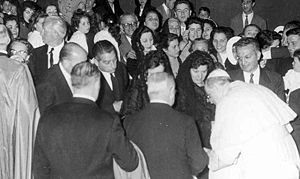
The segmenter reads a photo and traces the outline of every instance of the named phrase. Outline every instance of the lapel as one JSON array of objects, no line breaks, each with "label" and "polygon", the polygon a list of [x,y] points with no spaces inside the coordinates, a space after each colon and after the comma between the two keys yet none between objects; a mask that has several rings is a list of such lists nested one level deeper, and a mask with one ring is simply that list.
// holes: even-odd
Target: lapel
[{"label": "lapel", "polygon": [[57,77],[59,81],[58,83],[61,84],[59,87],[60,88],[62,92],[66,92],[69,96],[73,96],[72,92],[67,82],[67,81],[64,76],[58,64],[57,64],[52,67],[56,69],[53,70],[55,70],[55,74],[57,74]]},{"label": "lapel", "polygon": [[243,14],[241,12],[240,17],[239,19],[238,17],[238,24],[241,24],[242,31],[243,29]]},{"label": "lapel", "polygon": [[259,84],[266,87],[269,87],[269,85],[271,82],[265,70],[261,69],[260,70]]},{"label": "lapel", "polygon": [[[37,58],[40,58],[37,60],[41,62],[40,63],[41,70],[47,69],[46,70],[48,69],[48,55],[47,53],[48,49],[48,45],[46,45],[48,44],[44,45],[39,54],[36,55],[41,56]],[[43,60],[38,60],[41,59]]]},{"label": "lapel", "polygon": [[238,80],[246,82],[245,81],[245,80],[243,72],[240,68],[239,71],[238,69],[236,75],[236,79],[233,80]]}]

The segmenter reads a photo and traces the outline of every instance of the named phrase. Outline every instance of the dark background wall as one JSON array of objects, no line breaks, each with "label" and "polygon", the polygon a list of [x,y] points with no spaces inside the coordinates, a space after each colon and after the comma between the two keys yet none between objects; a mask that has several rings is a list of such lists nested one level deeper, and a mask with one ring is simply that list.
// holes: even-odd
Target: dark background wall
[{"label": "dark background wall", "polygon": [[[265,18],[267,21],[269,29],[273,29],[279,25],[283,25],[287,22],[295,19],[300,20],[300,0],[256,0],[256,5],[254,9],[256,13]],[[230,19],[232,17],[237,13],[241,12],[241,0],[191,0],[195,6],[197,11],[199,7],[204,6],[208,6],[211,10],[211,15],[214,20],[220,25],[229,25]],[[122,9],[129,12],[133,12],[135,5],[134,0],[120,0],[120,2]],[[152,5],[156,7],[164,1],[162,0],[152,0]]]}]

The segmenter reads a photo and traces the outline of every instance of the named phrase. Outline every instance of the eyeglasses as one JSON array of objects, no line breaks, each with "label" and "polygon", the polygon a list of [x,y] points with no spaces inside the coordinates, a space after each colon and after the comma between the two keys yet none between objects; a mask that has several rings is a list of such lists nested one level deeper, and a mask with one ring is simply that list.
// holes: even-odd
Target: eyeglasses
[{"label": "eyeglasses", "polygon": [[125,28],[129,28],[132,27],[130,28],[135,27],[137,26],[137,22],[131,22],[133,23],[129,23],[123,24],[124,29]]},{"label": "eyeglasses", "polygon": [[20,55],[27,54],[29,53],[25,50],[20,50],[18,51],[14,49],[12,49],[11,48],[10,53],[13,55],[19,54]]},{"label": "eyeglasses", "polygon": [[177,9],[176,12],[178,14],[182,14],[182,13],[186,14],[189,13],[190,10],[188,8],[181,10],[182,9]]}]

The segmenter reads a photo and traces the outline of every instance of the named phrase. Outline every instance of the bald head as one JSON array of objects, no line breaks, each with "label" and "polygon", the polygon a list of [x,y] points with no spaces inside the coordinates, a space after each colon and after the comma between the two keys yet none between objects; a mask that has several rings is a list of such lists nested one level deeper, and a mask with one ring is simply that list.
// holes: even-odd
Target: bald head
[{"label": "bald head", "polygon": [[73,67],[77,64],[81,62],[87,61],[87,52],[79,45],[75,43],[71,42],[66,44],[65,44],[63,48],[61,49],[60,54],[60,61],[63,66],[68,73],[70,74]]},{"label": "bald head", "polygon": [[165,72],[158,72],[160,73],[155,73],[149,76],[147,82],[148,89],[148,93],[150,100],[151,101],[156,100],[160,100],[164,101],[170,105],[171,107],[174,103],[175,95],[175,82],[173,76]]}]

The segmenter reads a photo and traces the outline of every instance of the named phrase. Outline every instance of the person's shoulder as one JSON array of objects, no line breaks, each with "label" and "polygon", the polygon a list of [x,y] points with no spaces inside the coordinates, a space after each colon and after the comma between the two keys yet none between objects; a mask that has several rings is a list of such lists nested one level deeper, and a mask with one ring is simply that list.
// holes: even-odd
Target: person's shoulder
[{"label": "person's shoulder", "polygon": [[261,71],[266,73],[270,79],[278,80],[282,80],[282,78],[280,74],[276,72],[263,69],[261,69]]},{"label": "person's shoulder", "polygon": [[229,20],[233,21],[237,21],[235,20],[242,18],[242,14],[240,13],[236,14]]},{"label": "person's shoulder", "polygon": [[238,76],[236,75],[242,71],[241,69],[235,69],[237,70],[233,70],[227,71],[227,72],[231,78],[234,78],[236,76]]},{"label": "person's shoulder", "polygon": [[254,13],[254,17],[259,20],[265,21],[265,19],[258,14],[256,13]]}]

